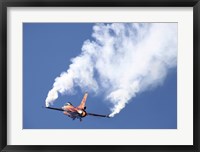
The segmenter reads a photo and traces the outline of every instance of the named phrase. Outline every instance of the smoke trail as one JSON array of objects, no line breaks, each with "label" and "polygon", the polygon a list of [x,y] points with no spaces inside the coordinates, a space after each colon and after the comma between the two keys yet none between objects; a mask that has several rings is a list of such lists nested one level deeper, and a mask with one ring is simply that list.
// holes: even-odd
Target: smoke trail
[{"label": "smoke trail", "polygon": [[48,106],[54,102],[58,97],[58,93],[65,94],[69,94],[74,92],[74,88],[78,86],[83,90],[96,93],[103,92],[105,95],[105,99],[114,105],[111,108],[111,117],[118,113],[123,109],[128,102],[139,93],[155,87],[162,84],[166,76],[169,69],[176,66],[177,58],[177,23],[114,23],[112,24],[98,24],[94,25],[92,35],[95,41],[86,40],[83,45],[81,54],[71,60],[72,62],[67,71],[62,73],[59,77],[56,78],[52,89],[50,90],[46,99],[46,106]]}]

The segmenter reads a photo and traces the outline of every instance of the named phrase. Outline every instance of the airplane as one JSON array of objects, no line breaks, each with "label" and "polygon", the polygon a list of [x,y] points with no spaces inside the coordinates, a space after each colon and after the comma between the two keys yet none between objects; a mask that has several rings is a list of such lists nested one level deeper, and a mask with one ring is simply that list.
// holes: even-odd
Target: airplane
[{"label": "airplane", "polygon": [[92,116],[105,117],[110,118],[110,116],[109,115],[105,115],[90,113],[86,112],[86,108],[85,104],[87,99],[88,94],[87,91],[84,95],[82,100],[79,106],[75,107],[69,102],[66,103],[62,108],[46,107],[48,109],[54,110],[63,111],[64,114],[73,119],[73,120],[78,119],[81,121],[83,120],[81,119],[87,116]]}]

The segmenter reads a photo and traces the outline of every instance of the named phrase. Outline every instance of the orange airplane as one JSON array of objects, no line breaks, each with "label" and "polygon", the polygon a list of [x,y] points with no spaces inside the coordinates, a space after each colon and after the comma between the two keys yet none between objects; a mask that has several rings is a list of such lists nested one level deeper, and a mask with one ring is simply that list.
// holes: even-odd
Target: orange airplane
[{"label": "orange airplane", "polygon": [[87,98],[88,94],[87,91],[84,95],[82,100],[79,106],[75,107],[69,102],[68,102],[61,108],[46,107],[46,108],[54,110],[63,111],[64,114],[68,116],[74,120],[77,118],[77,120],[78,118],[81,122],[83,117],[84,118],[86,116],[91,115],[89,116],[94,116],[105,117],[110,118],[109,115],[103,115],[91,113],[87,113],[86,111],[86,107],[85,105]]}]

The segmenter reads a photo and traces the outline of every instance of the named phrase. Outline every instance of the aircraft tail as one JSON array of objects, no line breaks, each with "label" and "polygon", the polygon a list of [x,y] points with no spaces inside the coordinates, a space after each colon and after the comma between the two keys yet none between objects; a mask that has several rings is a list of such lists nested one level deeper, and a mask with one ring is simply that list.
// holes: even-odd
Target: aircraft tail
[{"label": "aircraft tail", "polygon": [[81,103],[78,107],[78,108],[83,109],[85,109],[85,104],[87,99],[88,93],[86,91],[85,93],[81,102]]}]

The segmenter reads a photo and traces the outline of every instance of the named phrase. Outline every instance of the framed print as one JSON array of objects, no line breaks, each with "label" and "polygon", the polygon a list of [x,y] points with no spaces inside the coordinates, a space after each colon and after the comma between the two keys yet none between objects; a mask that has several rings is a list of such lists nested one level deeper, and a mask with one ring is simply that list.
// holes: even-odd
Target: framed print
[{"label": "framed print", "polygon": [[54,1],[36,1],[10,0],[1,2],[1,107],[1,151],[109,151],[189,151],[199,151],[199,106],[198,102],[199,82],[199,42],[199,1],[190,1],[186,0],[178,1],[122,1],[118,0],[112,1],[70,1],[66,0]]}]

